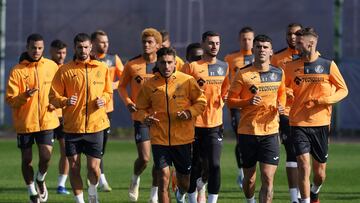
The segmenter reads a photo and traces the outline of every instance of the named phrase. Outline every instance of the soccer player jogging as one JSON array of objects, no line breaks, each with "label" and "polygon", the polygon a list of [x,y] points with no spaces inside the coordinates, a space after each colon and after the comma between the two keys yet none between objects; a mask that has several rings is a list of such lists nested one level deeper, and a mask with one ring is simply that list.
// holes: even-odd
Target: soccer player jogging
[{"label": "soccer player jogging", "polygon": [[[160,31],[162,38],[162,46],[160,47],[170,48],[171,46],[171,44],[169,32],[168,32],[164,30],[163,30],[161,31]],[[176,68],[177,70],[181,70],[182,66],[184,65],[184,61],[178,56],[176,54]]]},{"label": "soccer player jogging", "polygon": [[[293,101],[292,90],[288,90],[287,100],[285,108],[285,114],[280,116],[280,135],[281,139],[286,151],[286,169],[289,191],[290,195],[290,199],[292,203],[297,203],[299,194],[298,189],[298,185],[297,181],[298,177],[297,168],[297,163],[295,151],[293,144],[290,138],[291,134],[290,133],[289,118],[288,118],[291,105]],[[296,23],[292,23],[288,25],[286,33],[286,39],[288,47],[281,50],[276,53],[271,59],[271,64],[277,67],[284,68],[286,63],[297,59],[300,57],[299,52],[295,47],[296,45],[296,37],[295,33],[299,30],[302,29],[302,25]]]},{"label": "soccer player jogging", "polygon": [[[144,82],[144,81],[153,76],[153,69],[157,60],[156,53],[161,46],[162,40],[161,34],[155,28],[148,28],[143,30],[141,35],[143,50],[143,54],[129,60],[126,64],[120,79],[118,90],[121,98],[131,113],[134,122],[135,136],[135,140],[138,154],[138,158],[134,161],[134,167],[129,189],[129,197],[130,201],[137,201],[139,194],[140,176],[145,169],[150,159],[150,153],[151,147],[148,126],[142,123],[137,114],[136,100],[138,93]],[[150,201],[157,202],[157,194],[158,188],[156,182],[155,168],[152,172],[153,180],[150,197]],[[128,84],[130,84],[131,95],[128,94],[127,89]]]},{"label": "soccer player jogging", "polygon": [[273,53],[272,48],[272,41],[267,35],[259,35],[254,38],[253,51],[255,59],[253,64],[241,68],[236,75],[230,88],[228,98],[228,105],[232,108],[240,108],[241,115],[239,125],[237,130],[238,134],[238,142],[240,145],[240,151],[242,155],[244,175],[243,186],[243,190],[248,203],[255,203],[255,197],[256,165],[259,161],[261,177],[261,187],[259,195],[259,202],[272,202],[273,194],[273,183],[274,177],[279,161],[279,150],[278,133],[279,129],[278,116],[278,111],[283,113],[283,108],[286,100],[285,85],[285,77],[282,69],[270,65],[270,58]]},{"label": "soccer player jogging", "polygon": [[[123,70],[123,65],[118,55],[108,53],[109,41],[108,36],[105,32],[101,30],[96,30],[98,31],[93,32],[91,36],[92,47],[92,51],[96,58],[101,61],[106,63],[109,69],[110,76],[113,90],[118,88],[119,81],[118,80],[120,77]],[[99,186],[104,192],[109,192],[113,189],[109,185],[106,179],[104,169],[104,162],[103,157],[100,164],[101,175],[100,176]],[[113,94],[110,100],[106,105],[106,111],[111,125],[112,113],[114,110]],[[110,127],[104,130],[103,153],[104,157],[107,141],[109,136],[111,132],[111,128]]]},{"label": "soccer player jogging", "polygon": [[186,59],[187,63],[190,63],[196,61],[201,60],[203,54],[203,50],[200,43],[192,43],[188,45],[186,49]]},{"label": "soccer player jogging", "polygon": [[[19,63],[13,67],[10,73],[7,85],[6,94],[6,101],[11,108],[13,115],[13,122],[17,135],[17,143],[18,147],[21,151],[21,162],[22,174],[27,187],[30,198],[30,202],[35,203],[42,202],[46,202],[48,198],[48,193],[45,180],[52,152],[54,139],[54,134],[53,129],[59,126],[59,121],[56,114],[54,106],[49,103],[48,97],[52,80],[58,68],[55,62],[43,57],[44,45],[43,37],[39,34],[32,34],[28,36],[26,44],[26,51],[21,55]],[[32,146],[35,141],[37,145],[39,157],[38,170],[34,178],[34,170],[32,164],[33,157],[32,154]]]},{"label": "soccer player jogging", "polygon": [[202,113],[206,105],[206,99],[194,78],[176,70],[176,55],[174,49],[170,48],[161,48],[157,53],[157,61],[155,71],[155,75],[144,84],[138,95],[136,104],[138,109],[138,113],[142,123],[150,126],[151,142],[154,162],[158,177],[159,193],[159,202],[164,203],[170,202],[168,194],[170,174],[170,166],[173,164],[176,170],[177,182],[177,190],[175,195],[177,202],[185,202],[185,194],[189,187],[189,183],[191,167],[191,160],[192,144],[194,137],[194,118],[198,115]]},{"label": "soccer player jogging", "polygon": [[[286,86],[292,89],[294,97],[294,101],[291,107],[289,115],[291,130],[291,140],[294,144],[298,166],[298,181],[302,202],[308,203],[311,202],[315,203],[320,202],[318,195],[326,176],[326,170],[328,154],[328,148],[329,126],[331,122],[331,117],[332,105],[342,100],[348,94],[348,90],[344,80],[336,64],[332,61],[319,56],[316,50],[319,36],[312,28],[305,28],[297,32],[297,47],[301,53],[301,58],[297,60],[287,63],[285,67],[286,81]],[[312,186],[310,188],[310,178],[311,168],[314,174]],[[310,164],[312,158],[312,168]]]},{"label": "soccer player jogging", "polygon": [[[61,125],[54,130],[54,135],[57,139],[59,142],[60,153],[60,157],[58,167],[59,174],[58,177],[58,182],[57,193],[59,194],[63,194],[67,195],[71,193],[66,189],[65,184],[68,176],[69,170],[69,165],[68,160],[65,153],[65,137],[63,131],[62,133],[63,126],[62,109],[56,109],[60,124]],[[52,41],[50,46],[50,50],[51,60],[53,60],[59,67],[60,68],[64,63],[66,57],[67,51],[67,45],[62,41],[57,39],[53,41]]]},{"label": "soccer player jogging", "polygon": [[[230,73],[229,75],[231,81],[235,76],[237,71],[241,68],[253,62],[253,56],[252,51],[254,35],[254,30],[250,27],[243,27],[239,32],[238,40],[239,39],[240,50],[227,55],[224,60],[229,64]],[[238,171],[237,183],[242,190],[242,183],[244,175],[242,168],[241,154],[240,152],[239,143],[236,143],[235,150],[235,155],[239,172]],[[236,137],[237,135],[237,129],[240,117],[240,110],[236,108],[230,108],[231,121],[231,125]]]},{"label": "soccer player jogging", "polygon": [[[228,68],[228,64],[216,58],[220,48],[220,35],[212,31],[208,31],[202,34],[202,47],[204,51],[202,59],[183,66],[182,71],[194,77],[203,91],[207,99],[207,105],[204,112],[196,118],[195,127],[195,142],[199,142],[193,146],[200,146],[200,154],[193,154],[193,158],[202,162],[202,168],[204,176],[195,182],[191,180],[189,191],[189,202],[197,202],[196,191],[196,187],[199,192],[199,201],[203,202],[205,198],[205,191],[207,181],[208,183],[208,202],[210,203],[217,202],[221,182],[220,163],[221,152],[223,143],[223,122],[222,117],[224,102],[229,85]],[[193,168],[192,175],[198,174],[197,169]],[[197,178],[191,177],[192,180],[196,180]]]},{"label": "soccer player jogging", "polygon": [[84,203],[83,192],[83,184],[80,171],[81,169],[81,154],[85,153],[87,161],[87,178],[90,182],[88,190],[88,197],[89,203],[98,203],[97,187],[100,176],[100,162],[102,157],[103,145],[103,136],[104,130],[110,126],[110,123],[106,113],[106,104],[110,101],[112,93],[111,81],[108,67],[103,63],[90,57],[90,53],[92,48],[90,36],[84,33],[78,33],[74,39],[74,51],[75,53],[74,60],[62,66],[56,74],[52,82],[52,86],[49,97],[52,104],[57,108],[63,108],[63,114],[64,126],[66,155],[68,158],[70,166],[70,181],[75,197],[76,203]]}]

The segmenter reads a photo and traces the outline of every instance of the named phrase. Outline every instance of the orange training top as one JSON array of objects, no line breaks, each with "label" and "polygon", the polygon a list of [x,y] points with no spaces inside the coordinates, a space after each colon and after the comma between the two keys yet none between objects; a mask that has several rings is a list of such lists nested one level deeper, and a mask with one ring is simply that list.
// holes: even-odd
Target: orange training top
[{"label": "orange training top", "polygon": [[[113,90],[118,88],[119,80],[120,77],[123,71],[124,67],[118,55],[114,54],[102,54],[97,56],[98,60],[102,61],[102,62],[106,63],[109,69],[110,78],[112,82],[112,86]],[[111,95],[111,98],[109,102],[106,106],[106,112],[111,112],[114,110],[113,95]]]},{"label": "orange training top", "polygon": [[[143,85],[145,81],[153,76],[153,68],[155,67],[155,63],[147,63],[142,55],[141,55],[129,60],[126,64],[123,72],[120,78],[118,90],[121,98],[126,105],[131,104],[135,104],[138,93],[140,89]],[[139,121],[141,120],[136,115],[135,111],[132,115],[132,119]],[[126,88],[129,83],[130,85],[130,97]]]},{"label": "orange training top", "polygon": [[229,64],[229,70],[230,68],[229,75],[231,82],[234,77],[235,77],[237,70],[253,62],[254,57],[251,50],[241,50],[229,54],[225,56],[224,60]]},{"label": "orange training top", "polygon": [[331,116],[332,104],[336,103],[343,99],[348,94],[348,90],[344,80],[337,66],[333,61],[317,56],[315,60],[311,62],[306,62],[301,58],[297,60],[287,63],[285,67],[286,81],[286,86],[293,90],[294,97],[294,101],[291,108],[289,116],[291,126],[301,126],[305,127],[312,126],[324,126],[330,124]]},{"label": "orange training top", "polygon": [[209,128],[216,127],[222,125],[223,121],[223,108],[224,104],[223,99],[227,93],[227,91],[230,85],[229,81],[228,72],[229,72],[227,63],[217,59],[216,63],[210,64],[203,60],[196,61],[189,64],[187,63],[183,66],[182,71],[183,72],[190,75],[194,77],[207,98],[207,105],[204,112],[199,116],[197,118],[195,124],[196,127],[202,127]]},{"label": "orange training top", "polygon": [[[240,111],[241,115],[237,131],[239,134],[243,134],[261,136],[278,133],[279,126],[278,109],[278,104],[284,106],[286,101],[285,84],[285,76],[282,69],[270,65],[269,70],[264,72],[260,72],[259,69],[252,65],[249,65],[239,70],[232,83],[230,88],[227,103],[230,108],[241,108]],[[262,100],[259,105],[254,105],[250,104],[250,101],[255,94],[261,96]]]}]

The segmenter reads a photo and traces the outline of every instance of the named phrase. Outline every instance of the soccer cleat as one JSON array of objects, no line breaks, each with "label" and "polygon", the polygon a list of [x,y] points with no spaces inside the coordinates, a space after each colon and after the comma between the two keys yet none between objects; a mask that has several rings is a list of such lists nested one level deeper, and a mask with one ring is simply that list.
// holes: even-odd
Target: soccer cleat
[{"label": "soccer cleat", "polygon": [[93,195],[88,195],[88,199],[89,203],[99,203],[97,194]]},{"label": "soccer cleat", "polygon": [[70,193],[65,187],[59,186],[57,188],[57,194],[69,195]]},{"label": "soccer cleat", "polygon": [[111,192],[112,190],[112,189],[109,185],[108,183],[104,183],[106,184],[102,184],[100,187],[101,191],[106,192]]},{"label": "soccer cleat", "polygon": [[137,178],[139,179],[135,182],[131,180],[130,186],[129,189],[129,193],[128,193],[130,201],[135,202],[138,200],[139,192],[140,178]]},{"label": "soccer cleat", "polygon": [[45,181],[40,181],[36,180],[36,188],[39,195],[39,198],[40,202],[46,202],[48,198],[48,191],[46,186]]},{"label": "soccer cleat", "polygon": [[320,203],[318,192],[317,194],[312,192],[311,190],[310,193],[310,202],[313,203]]},{"label": "soccer cleat", "polygon": [[243,188],[243,177],[241,177],[240,175],[238,176],[236,181],[241,191]]},{"label": "soccer cleat", "polygon": [[30,198],[30,202],[28,203],[40,203],[39,196],[37,195],[31,195]]}]

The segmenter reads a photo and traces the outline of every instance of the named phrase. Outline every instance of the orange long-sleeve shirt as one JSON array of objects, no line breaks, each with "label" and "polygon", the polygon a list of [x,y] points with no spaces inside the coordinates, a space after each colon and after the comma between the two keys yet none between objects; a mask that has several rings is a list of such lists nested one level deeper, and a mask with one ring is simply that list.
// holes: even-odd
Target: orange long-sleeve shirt
[{"label": "orange long-sleeve shirt", "polygon": [[[171,146],[192,143],[194,139],[194,123],[195,117],[202,113],[206,105],[206,99],[202,91],[193,77],[178,71],[176,71],[173,75],[166,79],[157,72],[154,77],[145,82],[138,95],[136,105],[139,109],[138,114],[142,122],[149,112],[156,112],[156,117],[159,121],[150,126],[151,143],[155,144]],[[187,120],[179,120],[176,113],[184,110],[190,110],[193,119]]]},{"label": "orange long-sleeve shirt", "polygon": [[[110,79],[112,83],[112,86],[113,90],[118,88],[119,80],[123,71],[124,67],[118,55],[114,54],[102,54],[97,56],[98,60],[102,61],[102,62],[106,63],[109,69]],[[111,98],[109,102],[107,103],[106,108],[106,112],[112,112],[114,109],[113,95],[111,95]]]},{"label": "orange long-sleeve shirt", "polygon": [[[231,108],[241,108],[240,111],[241,115],[237,131],[239,134],[243,134],[260,136],[278,133],[279,126],[278,111],[278,104],[284,106],[286,101],[285,75],[282,69],[276,67],[270,66],[268,71],[263,72],[259,72],[259,69],[251,65],[249,65],[239,70],[232,83],[229,92],[227,105]],[[250,104],[251,98],[256,94],[262,97],[262,102],[258,105],[254,105]]]},{"label": "orange long-sleeve shirt", "polygon": [[[38,62],[31,62],[28,60],[22,60],[20,63],[13,67],[10,73],[7,86],[5,99],[12,109],[13,120],[13,124],[17,133],[29,133],[54,129],[59,125],[59,121],[55,111],[49,111],[48,109],[49,103],[49,97],[48,97],[51,86],[51,82],[58,69],[57,63],[43,57]],[[33,88],[39,89],[30,97],[26,96],[26,88],[32,89]]]},{"label": "orange long-sleeve shirt", "polygon": [[[299,57],[299,52],[295,49],[293,49],[289,47],[287,47],[275,53],[276,54],[272,56],[271,60],[271,64],[277,67],[284,69],[286,64],[287,63],[294,60],[298,59],[300,56]],[[285,115],[289,116],[290,109],[293,102],[293,94],[291,89],[287,89],[287,99],[285,107]]]},{"label": "orange long-sleeve shirt", "polygon": [[[297,60],[287,63],[285,67],[286,81],[286,86],[293,90],[294,97],[294,101],[291,108],[289,117],[291,126],[301,126],[305,127],[312,126],[324,126],[330,124],[331,116],[332,104],[336,103],[343,99],[349,93],[345,82],[337,66],[333,61],[318,56],[311,62],[306,62],[301,58]],[[334,86],[336,90],[333,90]]]},{"label": "orange long-sleeve shirt", "polygon": [[[142,55],[140,55],[128,61],[125,65],[124,70],[120,78],[118,90],[121,98],[126,105],[131,104],[136,104],[136,99],[140,89],[143,85],[145,81],[153,76],[153,69],[156,63],[147,63]],[[132,115],[132,120],[140,121],[140,119],[135,111]],[[126,88],[129,83],[130,85],[130,97]]]},{"label": "orange long-sleeve shirt", "polygon": [[222,125],[223,121],[222,117],[223,113],[223,108],[224,104],[223,99],[227,93],[227,91],[230,85],[228,76],[229,72],[227,63],[220,60],[217,60],[215,64],[210,64],[203,60],[199,60],[189,64],[187,63],[183,66],[182,71],[183,72],[190,75],[194,77],[203,91],[207,99],[207,105],[204,112],[199,116],[197,118],[195,124],[196,127],[204,127],[208,128],[215,127]]},{"label": "orange long-sleeve shirt", "polygon": [[235,76],[237,71],[241,68],[253,62],[254,56],[253,58],[252,51],[250,50],[241,50],[229,54],[225,56],[224,60],[228,63],[229,67],[229,73],[230,81],[232,81]]}]

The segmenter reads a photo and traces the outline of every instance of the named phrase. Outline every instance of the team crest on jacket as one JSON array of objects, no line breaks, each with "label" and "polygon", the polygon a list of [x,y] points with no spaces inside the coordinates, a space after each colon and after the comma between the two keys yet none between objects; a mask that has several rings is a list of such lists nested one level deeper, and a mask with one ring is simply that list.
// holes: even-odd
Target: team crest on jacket
[{"label": "team crest on jacket", "polygon": [[277,81],[278,79],[278,75],[275,73],[271,73],[269,77],[271,81]]},{"label": "team crest on jacket", "polygon": [[101,76],[101,72],[99,71],[97,71],[96,76],[98,78],[102,77]]},{"label": "team crest on jacket", "polygon": [[316,65],[314,69],[315,71],[315,72],[320,74],[324,72],[324,67],[321,65],[317,65],[317,67]]},{"label": "team crest on jacket", "polygon": [[219,66],[217,69],[217,74],[220,75],[224,75],[224,73],[225,73],[223,68]]}]

